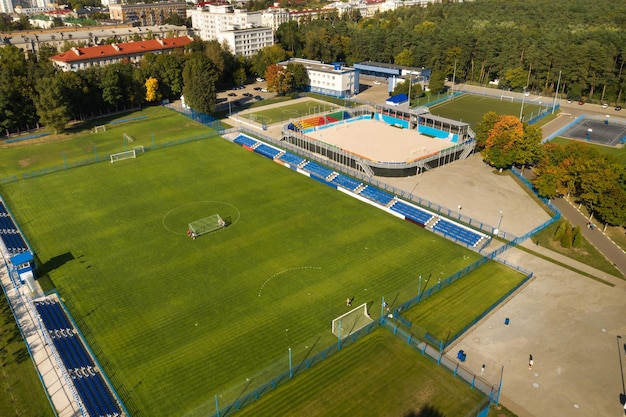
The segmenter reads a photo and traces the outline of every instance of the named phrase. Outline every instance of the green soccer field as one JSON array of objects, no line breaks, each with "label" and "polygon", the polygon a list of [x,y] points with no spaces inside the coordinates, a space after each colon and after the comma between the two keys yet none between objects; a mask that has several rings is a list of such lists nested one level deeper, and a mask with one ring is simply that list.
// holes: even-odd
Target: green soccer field
[{"label": "green soccer field", "polygon": [[[495,98],[484,96],[480,96],[469,94],[464,94],[454,99],[429,108],[433,115],[440,116],[457,120],[470,124],[471,128],[476,129],[477,122],[480,122],[484,114],[491,111],[501,114],[511,115],[519,117],[522,103],[517,101],[513,102],[506,98],[502,100]],[[527,120],[538,115],[540,111],[545,108],[545,104],[541,105],[526,101],[523,108],[523,119]]]},{"label": "green soccer field", "polygon": [[326,103],[312,100],[304,100],[306,101],[291,102],[279,107],[275,107],[244,114],[239,116],[263,123],[268,125],[278,123],[292,119],[302,118],[319,113],[329,111],[338,107],[330,103]]},{"label": "green soccer field", "polygon": [[[44,266],[57,256],[69,260],[49,273],[61,296],[69,303],[76,318],[88,328],[103,349],[105,368],[121,385],[115,388],[128,395],[145,416],[204,416],[215,411],[214,395],[219,395],[221,405],[234,400],[251,381],[262,384],[284,369],[284,351],[291,345],[295,362],[334,342],[330,321],[347,311],[346,297],[355,297],[355,304],[379,305],[381,298],[405,300],[414,295],[418,274],[450,275],[478,258],[478,254],[309,179],[218,137],[146,153],[134,160],[96,164],[5,185],[1,191]],[[215,214],[232,217],[232,227],[191,240],[186,234],[188,223]]]}]

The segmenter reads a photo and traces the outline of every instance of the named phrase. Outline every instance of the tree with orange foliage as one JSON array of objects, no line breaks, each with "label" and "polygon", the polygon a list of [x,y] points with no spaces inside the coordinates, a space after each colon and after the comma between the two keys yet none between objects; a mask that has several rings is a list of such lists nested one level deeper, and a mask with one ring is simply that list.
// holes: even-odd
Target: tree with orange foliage
[{"label": "tree with orange foliage", "polygon": [[159,98],[158,87],[158,81],[155,77],[150,77],[146,80],[145,84],[146,92],[146,100],[147,102],[151,102],[155,101]]},{"label": "tree with orange foliage", "polygon": [[540,158],[541,154],[541,142],[542,136],[539,128],[521,122],[518,117],[507,115],[501,115],[497,119],[489,131],[484,145],[483,156],[488,163],[501,170],[509,167],[515,164],[523,166],[537,162]]},{"label": "tree with orange foliage", "polygon": [[293,86],[293,77],[292,73],[282,66],[275,64],[271,64],[267,69],[265,73],[265,78],[266,78],[268,90],[279,94],[283,94],[291,90]]}]

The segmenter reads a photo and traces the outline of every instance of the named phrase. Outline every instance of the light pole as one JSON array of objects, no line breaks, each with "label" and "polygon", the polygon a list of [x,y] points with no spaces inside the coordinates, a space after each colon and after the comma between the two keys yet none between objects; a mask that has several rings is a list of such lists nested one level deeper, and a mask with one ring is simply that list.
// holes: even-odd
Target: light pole
[{"label": "light pole", "polygon": [[554,102],[553,100],[552,115],[555,111],[555,109],[558,93],[560,84],[561,76],[561,71],[559,71],[559,77],[557,82],[557,86],[556,88]]},{"label": "light pole", "polygon": [[621,396],[624,401],[625,405],[626,403],[626,388],[624,384],[623,365],[622,366],[621,351],[621,336],[617,334],[617,343],[618,351],[620,366],[621,375],[623,392]]},{"label": "light pole", "polygon": [[500,215],[497,227],[494,232],[495,232],[496,235],[498,235],[500,230],[501,224],[503,217],[503,213],[501,209],[499,212]]},{"label": "light pole", "polygon": [[526,90],[527,87],[524,87],[523,95],[522,98],[522,102],[520,110],[520,114],[519,118],[521,122],[522,121],[523,113],[524,104],[525,100]]}]

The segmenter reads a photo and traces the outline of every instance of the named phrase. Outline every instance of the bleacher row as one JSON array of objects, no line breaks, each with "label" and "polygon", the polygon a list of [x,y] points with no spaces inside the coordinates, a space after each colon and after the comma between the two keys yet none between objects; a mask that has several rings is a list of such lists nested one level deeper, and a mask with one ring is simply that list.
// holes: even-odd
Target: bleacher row
[{"label": "bleacher row", "polygon": [[[390,209],[423,226],[427,226],[430,221],[435,218],[434,214],[398,199],[393,195],[370,185],[364,185],[360,181],[337,172],[331,169],[288,152],[283,151],[241,134],[236,137],[233,141],[271,159],[276,159],[298,167],[314,176],[342,187],[358,194],[385,207],[390,205]],[[484,237],[483,235],[444,219],[440,218],[433,224],[432,229],[446,236],[475,248]],[[361,186],[361,190],[356,192]]]},{"label": "bleacher row", "polygon": [[1,200],[0,203],[0,236],[9,254],[18,254],[29,250],[29,249],[25,241],[5,206]]},{"label": "bleacher row", "polygon": [[34,302],[35,307],[52,340],[55,347],[72,380],[81,399],[90,417],[112,417],[121,415],[120,408],[105,383],[101,375],[97,370],[94,361],[85,348],[83,344],[74,332],[73,327],[61,306],[56,302],[48,300]]}]

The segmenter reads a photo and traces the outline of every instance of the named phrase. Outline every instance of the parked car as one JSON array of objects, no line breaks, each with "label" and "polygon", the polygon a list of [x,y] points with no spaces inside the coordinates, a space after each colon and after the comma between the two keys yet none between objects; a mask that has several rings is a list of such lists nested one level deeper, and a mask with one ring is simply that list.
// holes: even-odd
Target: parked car
[{"label": "parked car", "polygon": [[567,103],[570,104],[573,102],[572,99],[567,99]]},{"label": "parked car", "polygon": [[252,95],[253,94],[249,93],[245,92],[247,93],[243,93],[243,96],[248,97],[252,97]]},{"label": "parked car", "polygon": [[254,97],[255,99],[259,101],[263,100],[264,99],[260,96],[258,95]]},{"label": "parked car", "polygon": [[257,77],[256,80],[258,82],[263,82],[266,80],[260,77]]},{"label": "parked car", "polygon": [[583,105],[586,103],[582,100],[581,100],[579,101],[578,102],[579,105]]},{"label": "parked car", "polygon": [[239,101],[235,101],[234,104],[236,106],[241,106],[241,103]]},{"label": "parked car", "polygon": [[604,103],[603,105],[602,103],[602,109],[604,109],[608,108],[608,104]]},{"label": "parked car", "polygon": [[260,91],[263,89],[260,87],[256,87],[252,90],[256,91]]},{"label": "parked car", "polygon": [[232,92],[227,94],[227,95],[231,97],[233,97],[237,96],[237,94]]},{"label": "parked car", "polygon": [[620,106],[616,106],[615,109],[615,111],[621,111],[622,107]]},{"label": "parked car", "polygon": [[266,93],[267,92],[269,91],[265,88],[262,88],[261,91],[262,92]]},{"label": "parked car", "polygon": [[373,82],[374,85],[380,85],[381,83],[381,82],[376,80],[376,81]]}]

